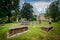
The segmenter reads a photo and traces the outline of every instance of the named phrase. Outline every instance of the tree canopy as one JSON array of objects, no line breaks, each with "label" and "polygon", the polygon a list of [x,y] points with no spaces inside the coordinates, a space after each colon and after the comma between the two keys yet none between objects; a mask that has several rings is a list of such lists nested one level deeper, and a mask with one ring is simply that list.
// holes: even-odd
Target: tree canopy
[{"label": "tree canopy", "polygon": [[32,18],[33,14],[33,6],[28,3],[24,3],[22,8],[21,11],[21,17],[23,18],[27,18],[25,19],[30,20]]},{"label": "tree canopy", "polygon": [[8,16],[8,20],[10,21],[10,17],[12,16],[12,12],[11,14],[12,10],[16,11],[16,9],[19,9],[19,0],[0,0],[0,18],[2,18]]},{"label": "tree canopy", "polygon": [[47,9],[46,14],[46,16],[48,16],[52,18],[54,22],[55,21],[58,21],[59,18],[60,20],[59,16],[60,18],[60,11],[58,6],[60,5],[59,1],[60,2],[59,0],[57,1],[55,1],[51,3]]}]

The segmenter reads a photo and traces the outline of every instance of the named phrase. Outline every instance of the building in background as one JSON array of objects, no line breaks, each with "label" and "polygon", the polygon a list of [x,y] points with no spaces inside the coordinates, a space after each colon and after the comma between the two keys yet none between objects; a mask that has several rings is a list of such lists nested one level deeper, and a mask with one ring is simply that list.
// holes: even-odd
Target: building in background
[{"label": "building in background", "polygon": [[42,20],[40,21],[44,21],[49,20],[45,18],[44,14],[39,14],[37,17],[37,21]]}]

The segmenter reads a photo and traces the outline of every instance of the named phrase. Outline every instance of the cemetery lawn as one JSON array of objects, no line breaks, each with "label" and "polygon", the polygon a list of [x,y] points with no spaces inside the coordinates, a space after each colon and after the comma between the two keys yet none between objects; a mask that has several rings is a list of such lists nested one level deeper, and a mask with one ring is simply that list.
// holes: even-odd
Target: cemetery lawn
[{"label": "cemetery lawn", "polygon": [[4,24],[4,26],[0,26],[0,40],[60,40],[60,23],[52,23],[51,26],[53,26],[53,29],[52,30],[48,32],[41,30],[41,28],[39,27],[44,26],[48,26],[49,24],[47,22],[43,22],[40,24],[39,24],[35,22],[34,22],[32,26],[32,21],[29,26],[28,25],[29,31],[23,34],[16,36],[12,38],[7,39],[6,36],[6,32],[7,32],[9,27],[16,26],[20,26],[20,23],[14,23]]}]

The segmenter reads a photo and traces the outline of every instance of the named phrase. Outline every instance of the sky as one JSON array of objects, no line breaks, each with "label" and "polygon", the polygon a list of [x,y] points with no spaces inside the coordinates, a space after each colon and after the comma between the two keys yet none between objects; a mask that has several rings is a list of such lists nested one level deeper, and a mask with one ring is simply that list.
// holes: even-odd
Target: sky
[{"label": "sky", "polygon": [[24,2],[30,3],[33,7],[34,12],[37,16],[38,15],[42,13],[45,13],[46,12],[46,8],[50,5],[50,3],[56,0],[20,0],[20,4],[19,5],[21,9],[23,7],[21,6],[25,3]]}]

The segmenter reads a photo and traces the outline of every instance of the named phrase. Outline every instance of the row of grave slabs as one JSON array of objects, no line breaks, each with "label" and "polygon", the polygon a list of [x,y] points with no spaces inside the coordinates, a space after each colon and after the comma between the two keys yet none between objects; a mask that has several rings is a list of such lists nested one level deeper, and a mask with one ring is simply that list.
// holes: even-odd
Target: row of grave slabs
[{"label": "row of grave slabs", "polygon": [[[15,36],[20,35],[29,31],[28,29],[28,25],[24,25],[26,24],[24,23],[25,24],[20,26],[14,27],[9,28],[9,29],[7,33],[7,38],[10,38]],[[43,26],[42,25],[41,30],[48,32],[54,27],[50,26]],[[26,23],[27,23],[27,22],[26,21]]]}]

